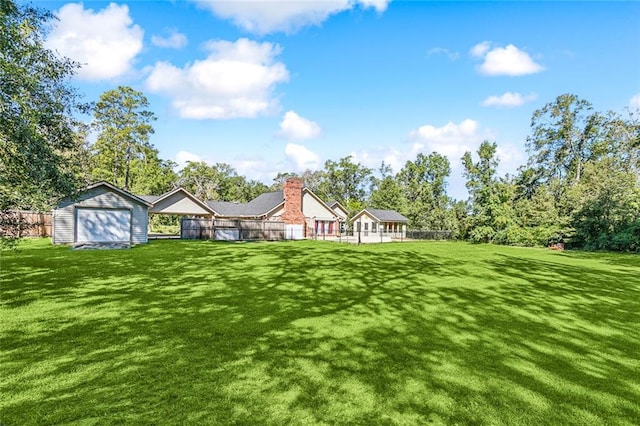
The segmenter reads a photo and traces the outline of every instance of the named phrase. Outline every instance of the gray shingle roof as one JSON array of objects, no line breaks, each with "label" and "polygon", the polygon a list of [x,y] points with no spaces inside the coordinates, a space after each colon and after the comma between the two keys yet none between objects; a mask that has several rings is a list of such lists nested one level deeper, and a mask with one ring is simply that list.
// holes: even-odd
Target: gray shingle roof
[{"label": "gray shingle roof", "polygon": [[140,198],[148,202],[153,204],[154,202],[160,198],[161,198],[161,196],[149,195],[136,195]]},{"label": "gray shingle roof", "polygon": [[207,204],[215,211],[221,215],[226,216],[233,216],[256,217],[264,215],[279,205],[284,201],[283,191],[276,191],[262,194],[248,203],[236,203],[221,201],[207,201]]},{"label": "gray shingle roof", "polygon": [[389,210],[375,209],[367,208],[366,211],[382,222],[407,222],[410,220],[394,210]]}]

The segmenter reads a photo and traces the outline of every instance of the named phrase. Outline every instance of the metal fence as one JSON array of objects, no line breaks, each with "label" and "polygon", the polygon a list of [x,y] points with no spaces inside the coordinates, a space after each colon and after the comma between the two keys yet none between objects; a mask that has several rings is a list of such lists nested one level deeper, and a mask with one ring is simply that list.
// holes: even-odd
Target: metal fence
[{"label": "metal fence", "polygon": [[181,239],[208,239],[237,241],[260,240],[285,240],[285,223],[276,221],[246,220],[229,220],[227,219],[215,220],[204,218],[182,218],[181,223]]},{"label": "metal fence", "polygon": [[410,239],[431,240],[449,240],[453,239],[453,232],[449,230],[406,230],[406,238]]}]

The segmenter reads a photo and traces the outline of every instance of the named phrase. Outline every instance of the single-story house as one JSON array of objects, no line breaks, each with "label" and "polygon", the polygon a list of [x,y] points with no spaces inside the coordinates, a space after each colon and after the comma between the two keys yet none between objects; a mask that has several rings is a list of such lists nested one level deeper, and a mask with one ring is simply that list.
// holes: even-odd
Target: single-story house
[{"label": "single-story house", "polygon": [[247,203],[235,203],[220,201],[207,201],[207,205],[214,211],[216,219],[229,219],[240,220],[245,219],[279,221],[285,223],[287,238],[296,239],[321,235],[331,236],[338,234],[341,217],[308,188],[303,186],[301,178],[289,178],[284,184],[282,190],[265,193]]},{"label": "single-story house", "polygon": [[[125,242],[135,244],[147,242],[149,214],[168,214],[207,218],[211,220],[252,220],[284,222],[286,239],[324,236],[336,236],[340,234],[341,223],[346,223],[348,212],[339,202],[326,203],[303,184],[300,178],[290,178],[283,184],[283,190],[265,193],[246,203],[236,203],[221,201],[202,201],[183,188],[177,188],[159,196],[134,195],[107,182],[98,182],[73,197],[60,200],[53,214],[53,243],[58,244],[100,242]],[[376,238],[383,235],[387,238],[399,238],[405,235],[408,219],[393,210],[365,209],[353,217],[354,230],[359,236]]]},{"label": "single-story house", "polygon": [[109,242],[137,244],[147,242],[148,228],[148,211],[153,205],[149,202],[109,183],[102,181],[88,187],[73,197],[63,199],[57,205],[53,212],[53,244],[59,244]]},{"label": "single-story house", "polygon": [[359,234],[362,237],[368,237],[378,239],[384,236],[391,238],[406,238],[406,227],[409,219],[394,210],[387,210],[366,208],[356,214],[352,219],[355,234]]}]

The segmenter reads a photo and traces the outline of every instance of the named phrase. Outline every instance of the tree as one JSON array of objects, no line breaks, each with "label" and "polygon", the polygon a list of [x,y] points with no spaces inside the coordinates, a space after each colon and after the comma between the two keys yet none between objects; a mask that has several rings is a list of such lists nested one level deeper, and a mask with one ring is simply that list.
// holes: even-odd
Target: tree
[{"label": "tree", "polygon": [[497,148],[496,144],[484,140],[477,151],[479,160],[474,163],[471,153],[467,151],[461,159],[464,167],[464,175],[467,180],[466,185],[470,195],[472,216],[469,232],[470,238],[475,241],[488,242],[493,241],[498,231],[509,225],[508,210],[505,205],[509,187],[504,181],[501,185],[496,176],[498,161],[496,154]]},{"label": "tree", "polygon": [[606,127],[604,151],[602,157],[613,159],[615,168],[629,172],[640,173],[640,109],[634,111],[628,110],[626,117],[618,113],[611,111],[607,114],[605,123]]},{"label": "tree", "polygon": [[148,110],[149,104],[147,98],[140,92],[125,86],[120,86],[116,89],[108,91],[102,94],[94,110],[94,124],[100,133],[94,146],[96,166],[93,175],[121,186],[126,190],[130,190],[130,178],[132,161],[136,159],[142,159],[147,150],[153,146],[149,143],[149,135],[155,131],[150,123],[155,120],[154,114]]},{"label": "tree", "polygon": [[130,181],[130,191],[136,194],[160,195],[174,188],[178,179],[178,174],[174,171],[177,165],[174,161],[160,159],[157,149],[149,147],[144,147],[142,156],[134,158],[131,162]]},{"label": "tree", "polygon": [[390,209],[402,212],[406,211],[406,199],[401,186],[391,167],[383,161],[379,170],[381,178],[374,178],[371,193],[368,201],[368,205],[373,208],[380,209]]},{"label": "tree", "polygon": [[406,215],[410,220],[410,226],[414,228],[438,230],[451,229],[453,217],[448,208],[450,201],[446,192],[446,179],[450,174],[450,164],[448,159],[440,154],[434,152],[426,156],[420,152],[414,161],[408,161],[398,175],[398,179],[402,187],[407,203]]},{"label": "tree", "polygon": [[179,172],[178,184],[186,189],[200,199],[209,200],[216,200],[238,202],[248,202],[263,193],[268,191],[269,187],[260,182],[253,180],[249,181],[243,176],[239,176],[234,168],[228,164],[224,163],[217,163],[211,166],[204,162],[188,162],[186,166]]},{"label": "tree", "polygon": [[362,209],[368,193],[367,189],[372,179],[371,170],[363,165],[354,163],[351,155],[340,159],[338,162],[330,160],[326,161],[324,167],[324,178],[317,189],[321,197],[327,200],[333,200],[338,201],[342,204],[353,214]]},{"label": "tree", "polygon": [[540,109],[533,112],[531,124],[532,133],[527,139],[527,147],[531,155],[531,160],[540,167],[539,169],[547,179],[566,179],[575,183],[580,181],[584,164],[593,157],[598,148],[597,144],[602,142],[602,132],[603,118],[601,114],[592,112],[592,105],[587,101],[579,98],[572,94],[564,94],[557,97],[555,101],[548,103]]},{"label": "tree", "polygon": [[298,175],[294,173],[290,172],[279,172],[273,179],[273,185],[272,183],[271,188],[274,192],[275,191],[282,189],[286,180],[292,177],[298,177]]},{"label": "tree", "polygon": [[597,162],[590,163],[585,167],[583,180],[577,185],[571,188],[568,195],[573,207],[571,218],[575,232],[575,236],[572,242],[574,246],[590,249],[603,250],[621,250],[640,251],[640,185],[636,174],[618,169],[613,164],[613,159],[604,159]]},{"label": "tree", "polygon": [[0,0],[0,212],[4,230],[12,227],[11,221],[3,220],[11,209],[49,210],[57,199],[74,193],[78,185],[74,169],[74,156],[65,154],[74,148],[75,129],[77,122],[74,115],[87,109],[74,88],[69,85],[69,80],[79,65],[45,48],[43,42],[49,22],[54,18],[52,14],[29,6],[19,6],[10,0]]}]

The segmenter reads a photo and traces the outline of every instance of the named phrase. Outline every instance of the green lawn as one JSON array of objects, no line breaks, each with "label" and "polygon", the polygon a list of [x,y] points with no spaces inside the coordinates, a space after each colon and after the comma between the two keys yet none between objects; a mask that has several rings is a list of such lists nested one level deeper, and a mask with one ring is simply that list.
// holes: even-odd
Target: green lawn
[{"label": "green lawn", "polygon": [[1,254],[0,423],[4,425],[81,424],[571,424],[640,424],[640,259],[637,255],[567,252],[447,242],[401,243],[356,246],[318,241],[238,244],[191,241],[159,241],[124,251],[74,251],[42,241],[28,241],[18,251]]}]

